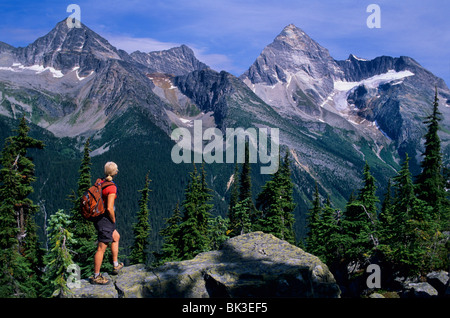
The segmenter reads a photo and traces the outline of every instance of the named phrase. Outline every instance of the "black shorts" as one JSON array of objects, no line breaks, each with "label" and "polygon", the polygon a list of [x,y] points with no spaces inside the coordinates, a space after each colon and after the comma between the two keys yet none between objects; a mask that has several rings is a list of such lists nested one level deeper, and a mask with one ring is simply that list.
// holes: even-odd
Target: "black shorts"
[{"label": "black shorts", "polygon": [[116,224],[111,221],[106,215],[102,215],[94,219],[94,226],[98,233],[98,239],[97,239],[99,242],[108,243],[112,242],[113,240],[112,234],[116,228]]}]

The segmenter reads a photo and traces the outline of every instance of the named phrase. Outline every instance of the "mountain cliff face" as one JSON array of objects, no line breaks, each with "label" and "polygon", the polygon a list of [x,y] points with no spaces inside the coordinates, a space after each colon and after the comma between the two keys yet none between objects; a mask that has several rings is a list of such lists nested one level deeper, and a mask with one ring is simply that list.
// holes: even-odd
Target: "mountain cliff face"
[{"label": "mountain cliff face", "polygon": [[[425,128],[422,122],[431,111],[435,86],[438,90],[443,117],[441,135],[446,163],[450,157],[450,92],[445,83],[409,57],[380,57],[367,61],[352,55],[345,61],[334,60],[327,50],[294,25],[289,25],[267,46],[249,69],[238,78],[224,71],[217,72],[198,60],[191,49],[185,45],[165,51],[144,53],[137,51],[129,54],[112,46],[109,42],[85,26],[69,29],[64,19],[50,32],[24,48],[16,48],[0,41],[0,121],[4,126],[8,118],[18,118],[24,113],[29,121],[54,135],[48,142],[55,145],[67,139],[72,148],[61,153],[63,163],[65,154],[77,152],[86,137],[93,136],[92,143],[94,160],[103,161],[111,158],[130,167],[122,182],[132,185],[130,200],[137,200],[131,193],[138,188],[135,177],[146,173],[149,165],[155,173],[154,182],[164,182],[168,188],[155,191],[155,201],[164,202],[153,232],[158,234],[162,216],[166,218],[176,202],[165,202],[168,189],[182,193],[184,185],[175,173],[167,177],[166,171],[184,172],[184,168],[168,163],[173,143],[168,136],[175,127],[192,128],[193,120],[202,119],[204,127],[232,128],[267,127],[279,128],[282,150],[289,148],[293,165],[294,195],[298,204],[296,212],[296,232],[304,235],[304,221],[316,180],[322,196],[329,196],[336,206],[343,207],[352,190],[359,188],[362,169],[365,161],[369,162],[381,186],[394,174],[404,153],[414,156],[416,170],[423,147],[421,141]],[[208,165],[211,186],[214,190],[218,214],[226,213],[227,183],[235,165]],[[43,199],[53,170],[51,166],[38,182],[37,200]],[[267,180],[253,169],[254,192]],[[146,165],[136,164],[134,160],[145,161]],[[136,206],[128,202],[126,206]]]},{"label": "mountain cliff face", "polygon": [[396,58],[385,56],[366,61],[351,54],[346,61],[337,61],[332,58],[327,50],[314,41],[300,29],[291,24],[286,27],[262,52],[251,67],[240,77],[255,93],[280,113],[296,122],[325,122],[333,127],[352,131],[374,142],[378,149],[392,143],[402,157],[406,151],[419,162],[422,149],[420,141],[424,131],[423,119],[430,113],[435,86],[438,90],[444,119],[442,123],[443,130],[441,135],[446,153],[450,154],[449,142],[450,92],[444,81],[425,69],[410,57]]},{"label": "mountain cliff face", "polygon": [[144,53],[139,51],[136,51],[130,54],[131,58],[135,61],[149,68],[152,73],[163,73],[177,76],[180,75],[185,75],[191,72],[208,68],[208,66],[197,59],[191,49],[185,45],[178,47],[172,48],[168,50]]}]

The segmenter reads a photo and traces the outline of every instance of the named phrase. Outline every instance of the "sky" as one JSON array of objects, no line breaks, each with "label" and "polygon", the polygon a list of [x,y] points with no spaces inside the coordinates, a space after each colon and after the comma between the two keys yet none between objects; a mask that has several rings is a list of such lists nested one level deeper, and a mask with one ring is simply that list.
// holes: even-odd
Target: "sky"
[{"label": "sky", "polygon": [[[331,56],[337,60],[344,60],[351,54],[368,60],[383,55],[396,57],[409,56],[436,75],[442,78],[450,85],[450,30],[449,23],[450,1],[446,0],[246,0],[130,0],[126,1],[112,0],[13,0],[1,0],[0,5],[0,40],[14,46],[25,46],[49,32],[56,24],[69,16],[72,12],[66,12],[69,4],[79,4],[82,23],[105,38],[113,45],[130,53],[136,50],[146,52],[166,49],[185,44],[193,49],[198,59],[218,71],[224,70],[238,76],[245,72],[265,47],[289,24],[293,23],[330,52]],[[375,12],[366,10],[371,3],[379,6],[380,28],[368,28],[367,19]]]}]

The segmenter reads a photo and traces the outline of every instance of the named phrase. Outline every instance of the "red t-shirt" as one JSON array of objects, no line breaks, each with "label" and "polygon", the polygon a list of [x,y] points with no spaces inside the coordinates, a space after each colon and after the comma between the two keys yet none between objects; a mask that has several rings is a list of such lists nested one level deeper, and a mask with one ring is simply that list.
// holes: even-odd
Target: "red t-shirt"
[{"label": "red t-shirt", "polygon": [[[108,195],[111,194],[116,194],[116,199],[117,197],[117,186],[114,184],[108,186],[102,190],[102,198],[106,207]],[[104,182],[103,180],[102,184]]]}]

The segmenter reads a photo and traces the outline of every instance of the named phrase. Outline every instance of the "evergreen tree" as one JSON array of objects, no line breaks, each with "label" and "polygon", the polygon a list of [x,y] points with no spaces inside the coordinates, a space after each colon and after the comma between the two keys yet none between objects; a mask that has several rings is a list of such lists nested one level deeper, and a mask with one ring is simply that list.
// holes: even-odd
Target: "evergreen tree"
[{"label": "evergreen tree", "polygon": [[364,179],[364,185],[360,192],[358,199],[364,206],[368,213],[369,213],[372,220],[375,220],[377,215],[377,204],[379,200],[376,195],[376,191],[375,178],[371,175],[369,166],[367,162],[366,162],[363,175]]},{"label": "evergreen tree", "polygon": [[232,236],[236,236],[252,232],[253,228],[250,215],[251,215],[251,210],[254,204],[251,202],[251,198],[247,198],[242,201],[239,201],[236,205],[234,209],[235,220],[234,221],[233,228],[229,229],[232,231],[229,234]]},{"label": "evergreen tree", "polygon": [[133,229],[134,235],[134,242],[131,248],[131,252],[130,259],[131,264],[146,264],[147,260],[148,253],[147,248],[148,250],[149,241],[148,241],[150,233],[149,214],[148,202],[149,194],[149,185],[150,179],[147,173],[145,180],[145,185],[143,189],[139,191],[141,194],[141,198],[139,201],[139,211],[137,215],[138,222],[134,225]]},{"label": "evergreen tree", "polygon": [[81,270],[81,274],[83,277],[87,277],[91,274],[93,265],[93,258],[96,251],[96,231],[94,227],[93,222],[84,218],[81,213],[81,204],[83,195],[91,186],[91,174],[90,141],[89,137],[84,144],[83,156],[79,170],[79,176],[77,184],[77,191],[71,197],[73,206],[70,212],[70,221],[68,230],[72,233],[76,239],[70,248],[74,251],[74,262],[77,263]]},{"label": "evergreen tree", "polygon": [[231,192],[229,205],[228,209],[229,227],[227,234],[231,234],[233,237],[232,229],[236,227],[235,208],[239,200],[239,170],[238,165],[236,162],[234,172],[232,177]]},{"label": "evergreen tree", "polygon": [[359,265],[366,263],[373,254],[375,248],[377,248],[379,243],[377,235],[377,218],[376,204],[378,200],[375,193],[376,192],[375,179],[371,174],[369,165],[366,163],[363,174],[364,180],[364,185],[359,194],[357,199],[347,204],[344,217],[342,221],[342,242],[344,250],[343,252],[348,264]]},{"label": "evergreen tree", "polygon": [[207,187],[206,182],[206,174],[202,168],[202,175],[199,175],[194,164],[194,170],[191,174],[191,179],[185,191],[185,198],[182,205],[183,211],[183,219],[180,228],[181,236],[180,234],[181,259],[190,259],[199,253],[209,250],[210,244],[207,233],[208,221],[212,205],[208,203],[211,197],[210,191]]},{"label": "evergreen tree", "polygon": [[393,227],[394,211],[393,199],[392,194],[392,183],[391,179],[389,179],[381,210],[379,217],[380,227],[379,232],[380,240],[382,243],[391,241],[395,235],[395,231]]},{"label": "evergreen tree", "polygon": [[331,265],[338,261],[342,253],[341,249],[340,238],[340,228],[338,224],[337,215],[337,211],[331,207],[328,202],[323,208],[319,222],[317,228],[318,254],[314,254],[317,256],[325,263],[330,266]]},{"label": "evergreen tree", "polygon": [[258,221],[260,230],[264,232],[272,234],[280,239],[285,240],[292,244],[295,244],[295,236],[293,226],[295,220],[293,214],[295,208],[295,204],[293,198],[293,184],[291,180],[291,173],[289,165],[288,151],[286,154],[282,164],[279,164],[279,169],[267,183],[263,187],[262,191],[257,198],[257,206],[262,212],[261,217]]},{"label": "evergreen tree", "polygon": [[37,238],[34,216],[38,208],[28,197],[33,191],[32,184],[35,180],[34,164],[31,158],[27,156],[28,149],[42,149],[44,146],[42,142],[28,136],[29,130],[24,116],[22,117],[15,135],[7,138],[1,155],[0,186],[0,287],[0,297],[35,297],[39,294],[41,272],[40,268],[43,264]]},{"label": "evergreen tree", "polygon": [[409,168],[409,157],[406,153],[406,157],[401,169],[398,174],[394,179],[394,183],[395,195],[393,208],[395,212],[392,221],[392,230],[395,234],[386,242],[389,247],[386,254],[397,268],[406,274],[416,274],[424,268],[427,262],[426,257],[427,244],[429,246],[433,231],[430,215],[431,208],[427,207],[424,201],[417,198],[414,191],[414,186]]},{"label": "evergreen tree", "polygon": [[423,154],[423,160],[421,164],[422,170],[416,181],[418,198],[424,200],[427,204],[433,208],[434,218],[438,218],[440,220],[444,220],[443,209],[446,200],[445,181],[443,175],[443,171],[441,147],[440,139],[438,135],[439,127],[439,123],[442,119],[441,114],[438,109],[439,105],[438,93],[436,88],[432,114],[428,116],[424,122],[427,126],[427,132],[425,135],[425,150]]},{"label": "evergreen tree", "polygon": [[[246,141],[245,148],[245,160],[243,164],[239,178],[235,177],[235,188],[232,189],[232,195],[230,199],[229,218],[230,218],[229,227],[227,232],[230,237],[236,236],[253,231],[258,229],[256,225],[260,217],[260,213],[257,211],[253,201],[252,195],[251,174],[251,168],[249,154],[249,146]],[[237,164],[236,164],[234,173],[237,177],[238,169]],[[238,188],[238,182],[239,184],[239,191]]]},{"label": "evergreen tree", "polygon": [[312,203],[312,207],[309,211],[308,220],[308,232],[306,240],[307,247],[307,251],[315,255],[319,254],[320,245],[318,235],[318,228],[320,219],[322,212],[322,208],[320,200],[320,196],[317,181],[315,181],[315,190]]},{"label": "evergreen tree", "polygon": [[68,231],[68,227],[71,222],[68,215],[62,210],[59,210],[50,217],[48,231],[50,248],[49,252],[46,256],[47,262],[45,276],[48,286],[47,296],[58,297],[64,297],[70,293],[67,282],[68,275],[67,270],[73,263],[72,254],[68,247],[69,244],[75,244],[73,234]]},{"label": "evergreen tree", "polygon": [[180,224],[182,221],[181,212],[179,208],[179,203],[177,203],[171,217],[166,220],[167,227],[160,231],[160,235],[163,236],[164,240],[161,250],[162,250],[161,254],[159,258],[159,265],[169,261],[177,261],[181,260],[181,246],[180,248],[181,238]]},{"label": "evergreen tree", "polygon": [[227,218],[222,218],[221,216],[217,216],[217,217],[209,219],[209,224],[208,233],[210,244],[211,244],[210,249],[213,250],[218,250],[222,244],[224,242],[228,239],[227,232],[227,230],[229,226],[229,219]]}]

